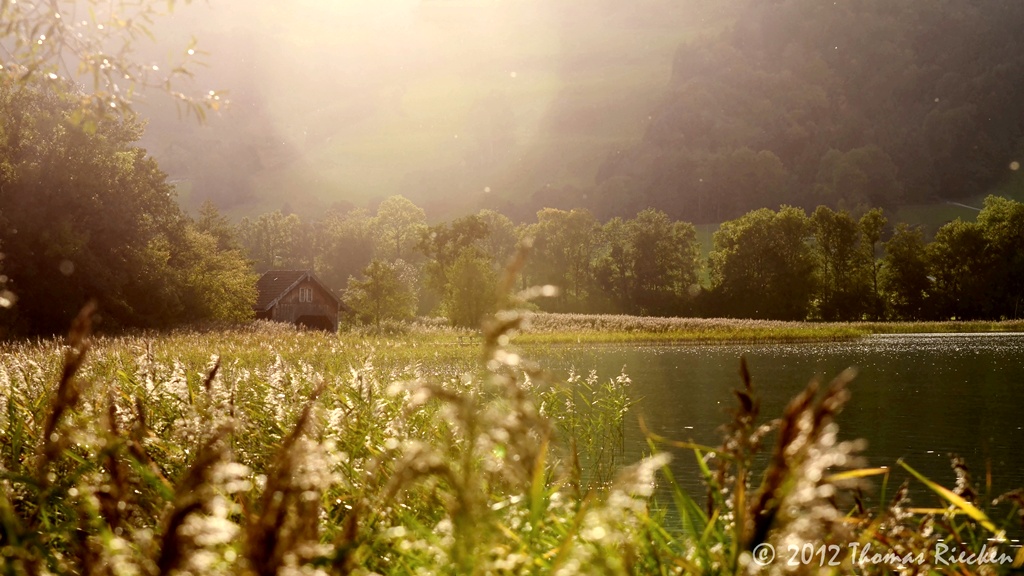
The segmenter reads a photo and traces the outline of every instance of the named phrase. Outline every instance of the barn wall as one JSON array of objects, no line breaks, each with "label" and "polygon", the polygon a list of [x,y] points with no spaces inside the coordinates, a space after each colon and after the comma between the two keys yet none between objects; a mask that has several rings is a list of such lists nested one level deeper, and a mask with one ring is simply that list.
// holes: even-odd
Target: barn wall
[{"label": "barn wall", "polygon": [[[304,316],[325,316],[336,330],[338,323],[338,311],[336,301],[332,298],[315,282],[306,280],[284,295],[272,311],[272,319],[276,321],[295,323]],[[299,294],[302,287],[313,288],[313,302],[299,302]]]}]

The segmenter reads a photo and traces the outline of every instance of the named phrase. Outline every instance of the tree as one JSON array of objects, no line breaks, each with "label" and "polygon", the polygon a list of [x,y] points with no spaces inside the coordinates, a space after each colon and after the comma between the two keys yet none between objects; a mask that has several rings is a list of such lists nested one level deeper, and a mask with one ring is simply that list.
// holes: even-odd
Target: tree
[{"label": "tree", "polygon": [[[160,326],[208,316],[189,307],[185,279],[195,266],[237,270],[236,263],[207,261],[230,256],[216,248],[194,251],[191,224],[176,203],[173,191],[154,161],[134,144],[142,132],[139,122],[102,117],[91,132],[71,121],[80,101],[46,83],[30,83],[17,87],[0,81],[0,213],[7,223],[0,231],[0,243],[5,248],[4,273],[9,279],[9,289],[17,294],[17,305],[7,322],[19,332],[48,333],[61,332],[88,298],[98,299],[103,317],[113,326]],[[236,280],[234,273],[207,280],[214,283]],[[243,300],[253,293],[241,290]]]},{"label": "tree", "polygon": [[270,213],[260,215],[255,221],[244,217],[238,225],[237,235],[248,256],[253,262],[256,272],[263,272],[273,269],[291,269],[310,268],[313,263],[313,251],[311,233],[296,214],[285,215],[280,210]]},{"label": "tree", "polygon": [[534,258],[528,262],[526,273],[530,282],[537,284],[554,284],[564,289],[556,301],[564,308],[579,309],[585,306],[592,283],[591,261],[596,247],[598,226],[592,214],[586,210],[573,210],[569,211],[546,208],[537,213],[537,222],[527,228],[527,235],[534,239]]},{"label": "tree", "polygon": [[376,248],[375,252],[378,256],[389,260],[412,259],[423,231],[426,227],[425,211],[401,195],[390,197],[384,200],[378,208],[377,214],[373,221],[373,227],[376,233]]},{"label": "tree", "polygon": [[882,209],[874,208],[863,214],[858,223],[862,236],[862,244],[870,278],[871,290],[869,308],[875,321],[881,319],[884,312],[884,303],[880,283],[880,272],[882,264],[877,256],[882,234],[887,222]]},{"label": "tree", "polygon": [[496,289],[497,275],[491,264],[491,260],[477,248],[467,247],[461,251],[451,267],[448,284],[445,294],[444,311],[453,325],[467,327],[478,326],[485,314],[493,311],[497,300]]},{"label": "tree", "polygon": [[218,250],[222,251],[242,249],[238,240],[236,231],[227,218],[220,213],[211,200],[206,200],[200,208],[199,217],[195,223],[198,231],[208,234],[215,238]]},{"label": "tree", "polygon": [[955,318],[967,319],[993,316],[992,284],[991,277],[994,263],[992,251],[985,238],[983,228],[977,222],[966,222],[958,219],[943,226],[938,230],[934,239],[926,248],[931,274],[935,279],[933,290],[934,309],[941,319]]},{"label": "tree", "polygon": [[807,240],[812,231],[810,222],[803,210],[783,205],[777,212],[767,209],[752,211],[737,219],[723,223],[713,236],[714,248],[710,256],[713,293],[724,313],[737,317],[797,320],[806,318],[815,288],[815,259]]},{"label": "tree", "polygon": [[220,238],[191,224],[186,230],[183,245],[178,248],[175,258],[181,260],[179,268],[184,272],[178,276],[180,293],[184,294],[185,320],[214,320],[232,322],[240,322],[252,319],[254,312],[252,306],[257,297],[256,284],[257,278],[239,249],[220,249]]},{"label": "tree", "polygon": [[428,306],[432,309],[436,302],[450,302],[451,271],[457,259],[466,251],[477,244],[488,236],[488,229],[482,219],[475,215],[470,215],[447,223],[443,223],[424,229],[419,245],[420,250],[429,260],[424,268],[428,288],[437,299]]},{"label": "tree", "polygon": [[199,54],[194,41],[181,49],[176,58],[161,65],[137,57],[135,42],[138,37],[153,36],[149,28],[155,19],[168,14],[180,2],[149,0],[116,0],[110,1],[82,0],[67,2],[0,2],[0,42],[7,60],[0,60],[0,82],[13,81],[22,86],[40,80],[77,100],[68,116],[72,123],[92,132],[104,118],[130,119],[133,98],[145,89],[154,89],[173,97],[189,112],[202,120],[207,110],[218,110],[224,102],[220,92],[210,91],[199,97],[187,95],[176,87],[183,79],[191,77]]},{"label": "tree", "polygon": [[919,227],[912,228],[905,224],[898,224],[891,238],[885,244],[885,253],[880,274],[881,285],[889,305],[897,318],[904,320],[919,320],[926,318],[931,281],[929,277],[928,261],[923,232]]},{"label": "tree", "polygon": [[815,239],[815,252],[819,261],[819,300],[818,311],[824,320],[855,320],[868,310],[870,289],[866,255],[862,242],[862,231],[850,214],[844,210],[836,212],[825,206],[819,206],[811,216],[811,221]]},{"label": "tree", "polygon": [[1024,313],[1024,254],[1021,249],[1024,245],[1024,204],[1005,198],[990,195],[984,202],[984,208],[978,216],[977,222],[981,229],[993,261],[999,264],[992,269],[990,289],[994,316],[1018,318]]},{"label": "tree", "polygon": [[625,223],[621,218],[616,217],[607,221],[600,229],[598,246],[595,252],[593,270],[595,282],[603,298],[598,300],[600,306],[610,308],[609,311],[619,313],[629,312],[632,308],[630,296],[632,290],[631,275],[631,267],[628,257],[630,246]]},{"label": "tree", "polygon": [[493,210],[483,209],[476,215],[487,228],[487,236],[477,243],[498,267],[503,267],[515,252],[519,241],[518,235],[514,224],[508,217]]},{"label": "tree", "polygon": [[670,315],[679,313],[681,305],[696,283],[699,253],[695,229],[691,223],[672,222],[665,213],[652,209],[646,209],[625,224],[628,244],[626,254],[631,282],[630,299],[633,303],[632,312],[645,315],[649,314]]},{"label": "tree", "polygon": [[404,320],[412,317],[415,313],[416,306],[415,271],[410,265],[402,261],[389,262],[375,258],[362,272],[363,279],[350,278],[345,295],[346,302],[355,309],[362,321],[371,322],[380,330],[382,320]]},{"label": "tree", "polygon": [[357,274],[368,265],[374,255],[374,232],[372,226],[372,219],[365,210],[357,209],[342,213],[333,210],[314,224],[315,250],[314,265],[323,281],[334,290],[343,290],[349,278]]}]

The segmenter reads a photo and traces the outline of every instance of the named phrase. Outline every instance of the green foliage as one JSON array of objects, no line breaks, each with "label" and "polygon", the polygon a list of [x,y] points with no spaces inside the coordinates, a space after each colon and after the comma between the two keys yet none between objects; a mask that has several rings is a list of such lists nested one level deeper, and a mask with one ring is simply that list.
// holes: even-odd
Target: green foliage
[{"label": "green foliage", "polygon": [[986,298],[987,289],[991,286],[989,276],[993,266],[992,255],[986,244],[982,228],[977,222],[965,222],[959,219],[941,227],[926,251],[930,270],[934,278],[933,299],[932,305],[935,314],[941,318],[968,318],[987,317],[989,313],[990,299]]},{"label": "green foliage", "polygon": [[854,149],[844,153],[834,149],[828,151],[821,159],[815,185],[816,196],[834,205],[839,204],[850,206],[868,206],[891,205],[899,202],[901,198],[900,184],[897,175],[897,169],[892,160],[882,149],[873,145]]},{"label": "green foliage", "polygon": [[592,208],[606,218],[635,212],[637,202],[694,222],[721,222],[751,210],[785,203],[811,208],[819,204],[854,210],[866,206],[892,207],[896,203],[965,198],[982,193],[1010,176],[1007,166],[1019,157],[1024,115],[1017,103],[1024,95],[1019,79],[1024,66],[1020,29],[1024,24],[1024,7],[1014,2],[977,3],[970,0],[950,0],[939,11],[929,0],[909,0],[896,7],[882,0],[822,5],[815,0],[741,1],[719,4],[714,12],[721,24],[689,39],[676,51],[670,88],[652,116],[642,142],[609,157],[599,173],[600,181]]},{"label": "green foliage", "polygon": [[227,218],[219,212],[215,205],[209,199],[200,206],[199,217],[195,224],[198,231],[208,234],[214,237],[217,243],[217,249],[222,251],[235,250],[240,250],[242,247],[238,239],[235,229]]},{"label": "green foliage", "polygon": [[783,206],[777,212],[766,209],[753,211],[736,220],[725,222],[714,235],[714,249],[711,254],[712,289],[724,310],[730,314],[749,318],[802,319],[807,317],[815,287],[815,258],[807,239],[812,232],[810,220],[801,209]]},{"label": "green foliage", "polygon": [[[409,275],[424,279],[413,304],[418,314],[440,313],[459,326],[472,325],[480,313],[489,309],[490,289],[501,261],[507,257],[517,236],[533,240],[533,255],[524,270],[526,283],[560,287],[561,294],[536,306],[550,312],[622,313],[645,316],[679,316],[684,315],[839,321],[880,320],[890,317],[907,320],[1019,318],[1024,311],[1024,265],[1017,249],[1024,237],[1024,210],[1017,201],[990,198],[975,222],[948,223],[929,246],[924,236],[899,227],[887,243],[889,221],[880,207],[864,211],[857,220],[849,211],[820,205],[810,217],[798,208],[761,209],[724,223],[712,238],[713,249],[704,263],[694,226],[648,207],[631,219],[613,218],[602,224],[587,210],[546,209],[538,212],[536,222],[515,228],[507,217],[488,211],[428,227],[418,223],[420,210],[405,198],[391,201],[410,217],[409,227],[398,226],[405,252],[412,250],[407,234],[419,229],[418,263],[408,264]],[[241,236],[253,259],[262,252],[261,265],[267,267],[270,254],[294,256],[276,259],[279,266],[306,267],[310,261],[326,272],[329,286],[341,293],[346,278],[354,278],[378,253],[398,250],[394,233],[382,234],[374,228],[380,220],[357,210],[346,213],[333,212],[309,225],[278,213],[243,221]],[[224,227],[211,212],[200,220],[211,232]],[[458,279],[453,276],[455,263],[462,257]],[[376,325],[373,313],[366,318]]]},{"label": "green foliage", "polygon": [[484,253],[489,255],[498,266],[505,266],[512,257],[516,250],[519,243],[519,238],[515,226],[507,216],[493,210],[483,209],[476,216],[483,222],[487,229],[487,236],[478,243]]},{"label": "green foliage", "polygon": [[376,216],[371,223],[376,235],[376,255],[383,259],[413,261],[415,250],[426,227],[426,220],[424,210],[402,196],[393,196],[384,200],[378,208]]},{"label": "green foliage", "polygon": [[926,317],[927,301],[931,287],[924,235],[920,228],[913,228],[901,223],[896,228],[891,238],[886,242],[881,279],[882,286],[888,299],[888,304],[897,319],[912,319]]},{"label": "green foliage", "polygon": [[[113,326],[161,326],[197,318],[242,318],[245,305],[238,298],[252,298],[251,288],[229,298],[227,303],[192,309],[189,304],[199,301],[190,295],[187,278],[203,282],[205,292],[230,290],[250,282],[241,260],[229,250],[201,243],[175,201],[173,191],[154,161],[134,144],[143,131],[137,121],[101,118],[91,133],[71,121],[80,102],[49,83],[16,85],[0,79],[0,211],[6,224],[0,231],[0,243],[5,248],[4,271],[19,302],[3,322],[18,332],[52,333],[63,328],[79,306],[92,297],[98,301],[105,319]],[[204,224],[214,233],[215,218],[210,213]],[[207,271],[214,276],[200,278]]]},{"label": "green foliage", "polygon": [[683,304],[693,292],[697,278],[699,252],[695,228],[688,223],[670,221],[665,213],[652,209],[646,209],[624,224],[627,243],[625,258],[631,286],[625,300],[633,303],[625,309],[645,315],[670,315],[681,310]]},{"label": "green foliage", "polygon": [[71,123],[93,133],[106,118],[131,118],[134,99],[145,89],[158,90],[172,97],[189,113],[204,119],[207,110],[218,110],[224,103],[221,94],[215,91],[197,97],[182,92],[179,87],[199,63],[195,39],[161,67],[138,56],[136,42],[143,37],[154,38],[151,29],[155,21],[168,15],[179,2],[151,0],[116,0],[112,2],[93,0],[42,3],[9,1],[0,2],[0,45],[4,45],[4,57],[0,61],[0,82],[24,85],[37,81],[47,82],[52,88],[75,97],[78,101],[69,116]]},{"label": "green foliage", "polygon": [[255,221],[244,217],[238,225],[237,235],[248,256],[253,262],[256,272],[263,272],[274,269],[299,269],[310,268],[312,263],[312,253],[310,232],[297,215],[293,214],[284,215],[280,210],[272,213],[260,215]]},{"label": "green foliage", "polygon": [[[764,542],[783,552],[791,542],[840,547],[836,573],[863,571],[850,545],[934,558],[930,552],[940,539],[971,551],[996,547],[1023,502],[1019,490],[992,500],[976,498],[964,461],[953,459],[958,482],[950,490],[902,466],[949,507],[933,510],[911,508],[906,484],[888,501],[889,468],[858,468],[862,442],[840,441],[835,419],[850,397],[848,372],[824,388],[813,382],[791,400],[777,420],[767,423],[745,362],[735,410],[718,446],[702,446],[648,434],[653,454],[627,466],[621,445],[634,396],[629,376],[570,375],[564,382],[527,362],[505,343],[526,324],[523,313],[509,308],[483,325],[482,359],[443,330],[393,339],[302,332],[273,323],[258,323],[244,330],[89,339],[90,309],[80,315],[65,345],[52,340],[1,344],[0,543],[4,574],[190,573],[195,574],[609,574],[735,574],[761,570],[750,551]],[[675,480],[662,447],[693,453],[696,473],[709,487],[707,499],[685,492]],[[860,498],[882,476],[882,503],[868,508]],[[1011,573],[1004,563],[984,567],[992,573]],[[877,566],[879,574],[896,568],[887,562]]]},{"label": "green foliage", "polygon": [[252,319],[254,312],[252,306],[256,299],[256,276],[239,249],[221,250],[219,238],[190,225],[185,234],[185,242],[178,248],[175,258],[182,262],[182,273],[178,279],[180,293],[184,294],[185,317],[192,320],[210,320],[232,322],[240,322]]},{"label": "green foliage", "polygon": [[867,262],[871,288],[868,308],[874,320],[880,320],[884,314],[884,304],[882,292],[880,273],[882,264],[878,256],[883,233],[888,221],[883,212],[880,208],[873,208],[865,213],[860,219],[858,223],[862,236],[864,258]]},{"label": "green foliage", "polygon": [[477,326],[487,313],[492,313],[497,302],[497,275],[488,257],[475,248],[467,247],[461,251],[451,266],[447,281],[443,309],[454,326],[469,327]]},{"label": "green foliage", "polygon": [[995,265],[990,277],[992,284],[986,288],[992,299],[992,316],[1019,318],[1024,314],[1024,237],[1024,204],[1019,202],[995,196],[990,196],[985,199],[983,211],[978,215],[978,224],[982,229],[986,241],[988,256]]},{"label": "green foliage", "polygon": [[533,249],[536,256],[528,262],[524,275],[528,283],[560,286],[562,293],[555,301],[563,309],[579,310],[585,303],[590,291],[591,265],[597,242],[596,233],[597,223],[593,215],[587,210],[572,210],[568,211],[551,208],[545,208],[537,213],[537,222],[526,229],[526,235],[533,239]]},{"label": "green foliage", "polygon": [[869,253],[861,228],[847,211],[836,212],[825,206],[819,206],[810,217],[815,239],[815,253],[819,260],[819,292],[818,313],[824,320],[858,320],[870,307],[871,285],[870,273],[874,260],[873,251]]},{"label": "green foliage", "polygon": [[629,257],[637,252],[630,250],[626,224],[621,218],[616,217],[609,220],[602,225],[600,233],[601,244],[594,258],[594,280],[602,295],[618,306],[623,306],[628,303],[632,288],[631,267]]},{"label": "green foliage", "polygon": [[403,320],[412,318],[416,309],[416,272],[412,266],[400,260],[389,262],[375,258],[362,272],[363,279],[350,278],[344,300],[354,309],[363,321],[373,323],[379,331],[382,320]]},{"label": "green foliage", "polygon": [[370,263],[374,253],[374,235],[371,217],[364,210],[355,210],[345,213],[331,211],[321,220],[314,223],[316,242],[316,254],[314,261],[319,275],[327,285],[336,289],[341,289],[350,277],[356,275]]},{"label": "green foliage", "polygon": [[[436,299],[444,302],[447,307],[453,303],[452,288],[461,284],[453,278],[453,268],[458,258],[489,236],[489,230],[483,220],[477,216],[471,215],[446,223],[439,224],[425,229],[419,243],[419,249],[429,259],[424,267],[426,286]],[[469,325],[476,325],[479,318],[475,318],[469,321]]]}]

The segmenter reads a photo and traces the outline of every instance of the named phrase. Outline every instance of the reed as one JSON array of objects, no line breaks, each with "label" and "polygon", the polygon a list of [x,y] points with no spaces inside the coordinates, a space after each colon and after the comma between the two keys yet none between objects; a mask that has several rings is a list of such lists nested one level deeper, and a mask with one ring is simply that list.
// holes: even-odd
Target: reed
[{"label": "reed", "polygon": [[[859,496],[873,478],[888,482],[888,469],[862,469],[859,443],[838,441],[835,418],[849,397],[847,373],[823,388],[814,382],[774,420],[763,419],[754,377],[742,363],[736,409],[719,446],[698,446],[650,434],[651,455],[637,463],[623,462],[622,434],[633,401],[629,376],[574,373],[562,380],[522,356],[511,344],[535,319],[520,306],[542,289],[512,296],[467,347],[464,332],[433,337],[418,329],[396,335],[332,336],[259,322],[242,329],[97,338],[90,335],[91,307],[79,314],[66,343],[39,341],[0,344],[0,574],[631,574],[821,572],[819,565],[787,566],[784,558],[761,568],[753,552],[766,543],[781,551],[797,543],[842,547],[841,563],[824,571],[878,573],[944,571],[932,564],[860,565],[849,551],[851,544],[926,556],[942,541],[976,548],[1008,529],[1024,528],[1021,491],[982,499],[963,460],[954,460],[952,490],[923,478],[942,506],[914,509],[904,486],[883,506],[868,508]],[[669,449],[691,451],[709,489],[705,499],[682,491],[671,474]],[[1009,565],[991,565],[984,569],[1007,573]]]}]

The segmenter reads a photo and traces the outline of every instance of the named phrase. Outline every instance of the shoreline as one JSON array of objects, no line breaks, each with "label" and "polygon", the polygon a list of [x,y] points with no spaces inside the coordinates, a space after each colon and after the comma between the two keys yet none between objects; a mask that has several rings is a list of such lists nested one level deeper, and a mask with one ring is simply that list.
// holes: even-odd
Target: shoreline
[{"label": "shoreline", "polygon": [[676,318],[540,313],[531,317],[530,328],[511,339],[515,344],[654,343],[702,344],[723,343],[784,343],[850,341],[869,336],[925,334],[1003,334],[1024,333],[1024,320],[991,321],[859,322],[827,322]]}]

